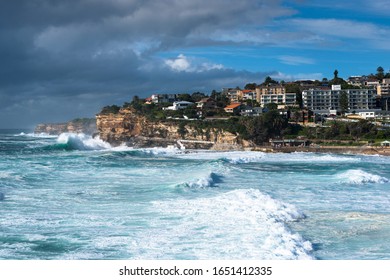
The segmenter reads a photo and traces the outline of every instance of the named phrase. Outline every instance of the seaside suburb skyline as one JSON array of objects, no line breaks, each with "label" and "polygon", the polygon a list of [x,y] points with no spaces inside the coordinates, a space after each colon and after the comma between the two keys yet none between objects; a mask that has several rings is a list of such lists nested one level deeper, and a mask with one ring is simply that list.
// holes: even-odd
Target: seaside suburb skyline
[{"label": "seaside suburb skyline", "polygon": [[390,6],[386,0],[368,1],[346,1],[295,0],[285,1],[265,0],[261,1],[249,0],[236,1],[226,0],[181,0],[148,1],[142,0],[15,0],[0,3],[0,128],[33,128],[37,123],[62,122],[78,117],[93,117],[103,106],[114,104],[121,105],[135,95],[146,97],[154,93],[189,93],[200,91],[208,94],[214,89],[219,90],[223,87],[242,87],[247,83],[261,83],[267,75],[277,80],[290,80],[332,78],[334,69],[338,70],[340,78],[375,73],[378,66],[382,66],[387,74],[390,70],[390,25],[388,19],[390,15]]}]

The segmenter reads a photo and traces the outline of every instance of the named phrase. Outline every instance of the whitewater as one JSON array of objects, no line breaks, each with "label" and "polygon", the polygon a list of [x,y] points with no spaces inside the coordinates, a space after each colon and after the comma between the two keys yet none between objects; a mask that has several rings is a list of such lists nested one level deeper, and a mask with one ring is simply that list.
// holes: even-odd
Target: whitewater
[{"label": "whitewater", "polygon": [[375,259],[390,259],[390,158],[380,156],[319,154],[313,153],[268,153],[245,151],[222,152],[201,150],[183,150],[176,148],[157,148],[139,149],[123,146],[115,147],[97,138],[82,134],[40,135],[25,132],[0,130],[0,259],[57,259],[66,260],[103,259],[206,260],[216,259],[285,260],[308,259]]}]

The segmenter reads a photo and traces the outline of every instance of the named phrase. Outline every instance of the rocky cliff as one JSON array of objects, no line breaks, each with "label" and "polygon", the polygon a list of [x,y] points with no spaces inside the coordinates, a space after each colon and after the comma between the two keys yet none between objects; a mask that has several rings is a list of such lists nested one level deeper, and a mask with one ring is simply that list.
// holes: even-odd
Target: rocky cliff
[{"label": "rocky cliff", "polygon": [[89,118],[83,118],[81,119],[76,119],[65,123],[61,123],[41,124],[37,125],[34,131],[37,134],[42,133],[46,133],[52,135],[57,135],[68,132],[73,133],[82,133],[92,135],[97,133],[96,120]]},{"label": "rocky cliff", "polygon": [[97,127],[101,139],[115,145],[119,145],[124,143],[130,146],[141,147],[151,147],[158,146],[165,147],[171,145],[184,146],[187,148],[195,148],[228,149],[238,149],[250,146],[250,143],[241,139],[238,135],[215,128],[201,129],[196,125],[198,121],[182,120],[180,121],[176,120],[150,121],[145,117],[138,114],[131,108],[123,108],[116,114],[100,114],[96,116]]}]

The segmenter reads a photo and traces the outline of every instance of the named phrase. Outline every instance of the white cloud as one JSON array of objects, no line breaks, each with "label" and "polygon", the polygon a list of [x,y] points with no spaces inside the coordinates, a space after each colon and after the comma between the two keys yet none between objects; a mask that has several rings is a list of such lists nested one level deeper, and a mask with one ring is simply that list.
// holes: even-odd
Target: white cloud
[{"label": "white cloud", "polygon": [[322,80],[323,76],[324,77],[323,73],[301,73],[291,74],[279,72],[278,73],[271,75],[270,75],[273,79],[289,81],[300,80]]},{"label": "white cloud", "polygon": [[183,71],[190,72],[191,66],[190,62],[188,61],[187,57],[182,54],[180,54],[177,58],[173,59],[169,59],[165,60],[166,65],[167,65],[174,71],[182,72]]},{"label": "white cloud", "polygon": [[314,64],[315,62],[314,60],[309,58],[297,56],[283,55],[285,56],[279,56],[278,58],[282,63],[290,65],[295,65],[310,64]]},{"label": "white cloud", "polygon": [[222,64],[216,64],[209,62],[203,60],[205,59],[190,57],[190,58],[182,54],[179,54],[176,58],[172,59],[166,59],[164,62],[170,69],[176,72],[202,72],[214,70],[220,70],[225,68]]},{"label": "white cloud", "polygon": [[390,35],[390,30],[386,25],[386,27],[377,25],[372,23],[354,21],[352,20],[345,20],[335,19],[329,18],[331,19],[292,19],[285,22],[291,27],[295,27],[296,29],[309,31],[316,34],[334,37],[340,37],[348,39],[374,39]]}]

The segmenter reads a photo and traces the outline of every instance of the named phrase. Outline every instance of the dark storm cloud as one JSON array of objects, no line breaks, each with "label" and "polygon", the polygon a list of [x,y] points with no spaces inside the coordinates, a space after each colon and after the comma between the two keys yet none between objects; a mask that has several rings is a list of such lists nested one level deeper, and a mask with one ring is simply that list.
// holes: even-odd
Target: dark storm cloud
[{"label": "dark storm cloud", "polygon": [[227,43],[216,35],[247,26],[266,22],[271,18],[291,14],[291,11],[281,7],[280,1],[222,0],[209,1],[203,0],[198,1],[188,0],[184,1],[92,0],[75,1],[51,0],[21,0],[17,1],[3,1],[0,5],[0,127],[31,125],[38,122],[57,121],[79,116],[94,115],[103,105],[128,101],[134,95],[146,96],[154,92],[169,91],[191,92],[197,90],[209,91],[222,86],[241,85],[245,82],[261,80],[263,73],[238,72],[231,69],[214,68],[179,72],[167,66],[163,59],[158,58],[158,51],[171,50],[181,47],[204,46]]}]

